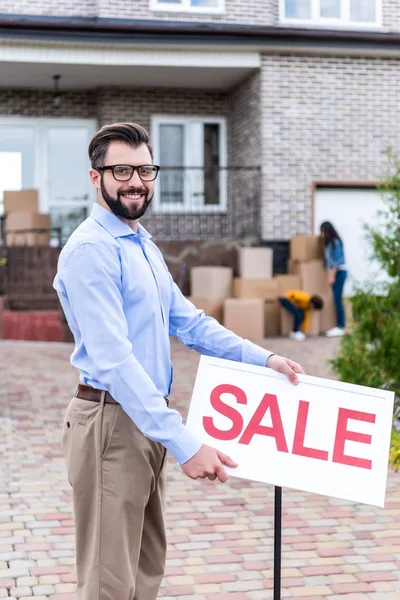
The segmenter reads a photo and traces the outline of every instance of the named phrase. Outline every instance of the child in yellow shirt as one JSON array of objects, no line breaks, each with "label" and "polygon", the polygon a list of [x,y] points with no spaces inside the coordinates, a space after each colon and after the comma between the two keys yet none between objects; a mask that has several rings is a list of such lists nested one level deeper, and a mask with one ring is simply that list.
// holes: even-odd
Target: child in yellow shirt
[{"label": "child in yellow shirt", "polygon": [[310,321],[310,311],[312,308],[316,310],[321,310],[324,304],[322,298],[317,295],[312,295],[300,290],[295,289],[293,290],[288,290],[285,294],[285,296],[280,298],[280,303],[283,307],[294,315],[294,325],[293,330],[290,334],[290,338],[297,341],[303,341],[306,337],[305,333],[299,329],[302,328],[305,332],[308,330]]}]

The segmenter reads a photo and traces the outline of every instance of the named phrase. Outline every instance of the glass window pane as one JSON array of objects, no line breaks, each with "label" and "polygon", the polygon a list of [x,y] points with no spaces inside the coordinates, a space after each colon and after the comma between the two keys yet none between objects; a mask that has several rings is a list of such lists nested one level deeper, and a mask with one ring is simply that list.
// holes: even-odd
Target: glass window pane
[{"label": "glass window pane", "polygon": [[[27,126],[0,125],[0,153],[8,157],[7,161],[11,161],[10,170],[3,162],[1,169],[2,173],[0,185],[0,213],[2,210],[4,189],[31,189],[35,187],[35,128]],[[20,165],[18,168],[16,163]],[[18,169],[18,173],[14,170]]]},{"label": "glass window pane", "polygon": [[160,165],[163,167],[179,167],[174,169],[162,168],[160,174],[160,200],[162,204],[175,203],[183,204],[184,198],[184,126],[177,124],[164,124],[160,126]]},{"label": "glass window pane", "polygon": [[[89,207],[60,207],[52,206],[50,209],[50,213],[51,227],[61,229],[61,239],[64,244],[69,237],[78,226],[89,216],[90,212]],[[55,230],[52,234],[52,238],[56,241],[58,237],[58,233]]]},{"label": "glass window pane", "polygon": [[220,0],[191,0],[191,6],[194,7],[203,7],[218,8],[219,6]]},{"label": "glass window pane", "polygon": [[220,128],[219,124],[204,124],[204,165],[205,169],[204,174],[204,205],[219,205],[220,201],[219,186],[220,172],[219,168],[220,162]]},{"label": "glass window pane", "polygon": [[323,18],[340,18],[340,8],[341,0],[320,0],[320,16]]},{"label": "glass window pane", "polygon": [[350,0],[350,17],[351,21],[366,22],[376,22],[377,18],[376,11],[376,0]]},{"label": "glass window pane", "polygon": [[3,206],[3,191],[9,191],[20,190],[22,186],[22,160],[21,153],[15,152],[0,152],[0,162],[1,166],[0,173],[0,215],[3,214],[4,207]]},{"label": "glass window pane", "polygon": [[48,129],[47,138],[48,145],[49,175],[49,202],[53,204],[62,201],[81,201],[87,199],[87,190],[88,186],[87,175],[88,160],[86,155],[88,133],[86,128],[70,127],[59,127],[55,126]]},{"label": "glass window pane", "polygon": [[311,19],[311,0],[285,0],[285,18]]}]

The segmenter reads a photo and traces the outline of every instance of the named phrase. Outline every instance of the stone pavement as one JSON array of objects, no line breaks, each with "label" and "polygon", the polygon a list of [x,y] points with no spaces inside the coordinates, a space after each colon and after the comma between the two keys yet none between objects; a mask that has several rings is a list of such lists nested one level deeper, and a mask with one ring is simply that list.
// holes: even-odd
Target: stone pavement
[{"label": "stone pavement", "polygon": [[[1,379],[0,386],[0,598],[75,600],[74,535],[70,489],[66,477],[60,442],[60,433],[64,411],[76,387],[76,374],[69,365],[70,345],[14,342],[0,342]],[[232,478],[224,485],[206,481],[190,481],[171,458],[168,465],[167,521],[169,545],[167,569],[160,595],[165,600],[272,600],[273,532],[273,487]],[[283,493],[284,517],[282,565],[283,587],[282,597],[319,600],[400,600],[400,474],[390,473],[385,510],[285,489]],[[337,340],[318,338],[298,344],[285,339],[268,340],[268,347],[302,362],[308,373],[319,376],[329,376],[328,360],[337,346]],[[177,344],[172,344],[176,378],[171,403],[185,414],[194,380],[198,355]]]}]

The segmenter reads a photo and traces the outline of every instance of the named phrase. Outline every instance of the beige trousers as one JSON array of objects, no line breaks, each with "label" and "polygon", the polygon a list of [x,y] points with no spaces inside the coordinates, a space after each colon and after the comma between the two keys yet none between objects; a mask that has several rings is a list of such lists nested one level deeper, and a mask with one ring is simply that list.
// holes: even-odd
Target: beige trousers
[{"label": "beige trousers", "polygon": [[78,594],[79,600],[156,600],[159,588],[164,572],[166,552],[166,537],[164,520],[165,448],[160,444],[145,438],[119,404],[104,404],[104,397],[100,403],[85,400],[74,397],[68,406],[63,425],[63,447],[69,481],[73,489],[73,503],[76,533],[76,551]]}]

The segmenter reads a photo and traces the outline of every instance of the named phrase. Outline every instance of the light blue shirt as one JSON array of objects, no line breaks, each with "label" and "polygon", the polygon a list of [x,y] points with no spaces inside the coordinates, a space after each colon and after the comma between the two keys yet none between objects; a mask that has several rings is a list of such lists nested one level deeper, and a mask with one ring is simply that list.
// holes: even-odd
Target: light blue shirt
[{"label": "light blue shirt", "polygon": [[185,426],[179,413],[167,407],[165,399],[170,393],[173,376],[170,354],[170,335],[176,336],[181,343],[203,354],[256,365],[264,366],[271,353],[225,329],[215,320],[207,316],[184,297],[174,282],[160,252],[145,229],[140,224],[136,235],[129,226],[99,204],[95,204],[91,214],[74,232],[61,252],[54,284],[67,319],[75,339],[75,348],[71,357],[71,364],[79,371],[81,383],[110,392],[145,436],[164,445],[182,465],[199,450],[201,443]]}]

